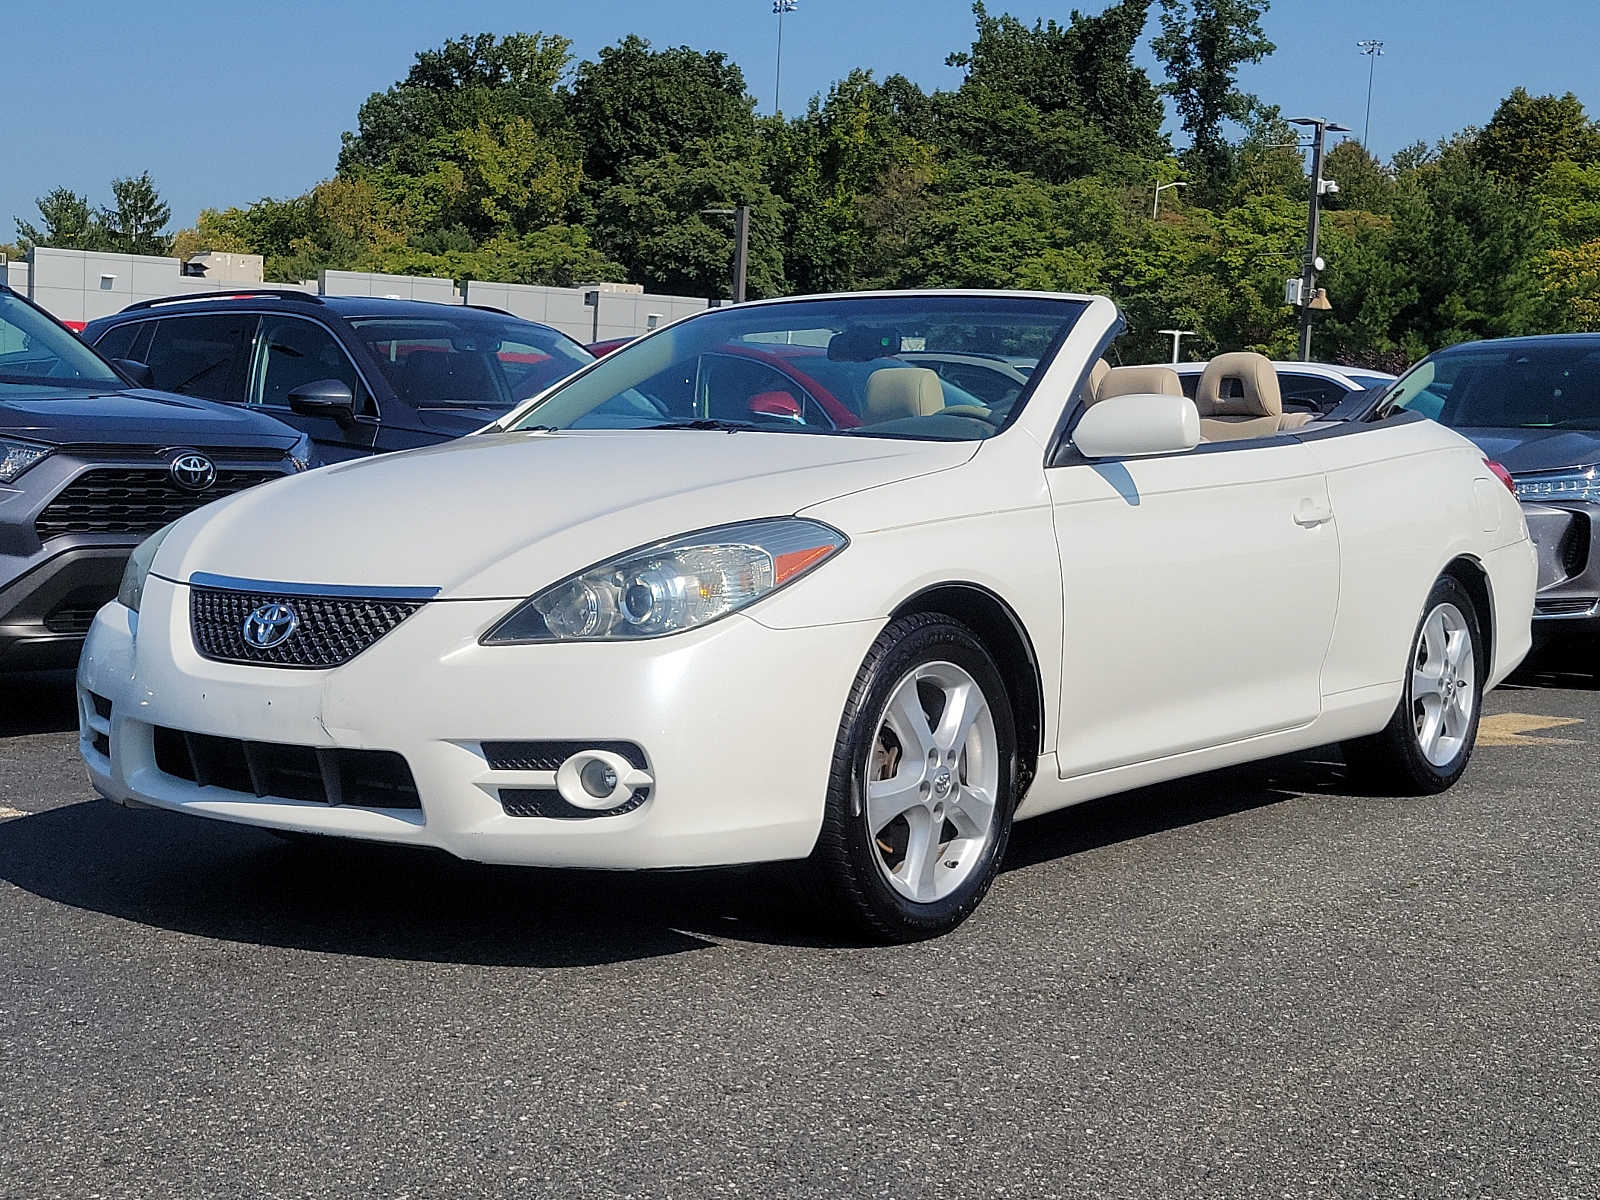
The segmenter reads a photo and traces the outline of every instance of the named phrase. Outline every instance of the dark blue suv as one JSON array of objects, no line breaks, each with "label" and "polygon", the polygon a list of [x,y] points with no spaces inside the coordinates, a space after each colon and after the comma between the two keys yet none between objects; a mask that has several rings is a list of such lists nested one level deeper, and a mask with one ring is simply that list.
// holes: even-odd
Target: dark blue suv
[{"label": "dark blue suv", "polygon": [[145,373],[138,363],[112,365],[30,301],[0,285],[0,672],[71,666],[97,609],[116,596],[128,554],[144,537],[208,502],[314,465],[310,438],[262,414],[139,387]]},{"label": "dark blue suv", "polygon": [[140,302],[117,314],[90,322],[81,336],[107,357],[146,364],[154,388],[264,411],[311,436],[324,462],[439,443],[474,431],[593,360],[587,349],[557,330],[487,308],[372,297],[315,295],[283,290],[260,290]]}]

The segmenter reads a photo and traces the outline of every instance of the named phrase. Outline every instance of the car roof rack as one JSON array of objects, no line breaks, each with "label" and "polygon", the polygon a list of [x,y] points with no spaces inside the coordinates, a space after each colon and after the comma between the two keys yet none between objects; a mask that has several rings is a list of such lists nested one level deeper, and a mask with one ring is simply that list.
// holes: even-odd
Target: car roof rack
[{"label": "car roof rack", "polygon": [[125,307],[122,312],[141,310],[168,305],[248,299],[276,299],[284,301],[320,305],[326,303],[320,295],[288,289],[241,289],[222,292],[162,297],[135,302]]}]

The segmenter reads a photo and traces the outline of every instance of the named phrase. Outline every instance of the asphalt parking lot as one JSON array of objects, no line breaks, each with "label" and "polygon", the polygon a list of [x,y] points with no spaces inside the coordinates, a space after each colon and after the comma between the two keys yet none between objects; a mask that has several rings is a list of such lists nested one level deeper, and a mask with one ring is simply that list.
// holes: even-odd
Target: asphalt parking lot
[{"label": "asphalt parking lot", "polygon": [[0,1189],[7,1197],[565,1196],[1054,1197],[1594,1196],[1600,1193],[1600,864],[1596,834],[1600,693],[1573,679],[1532,675],[1490,698],[1481,751],[1459,789],[1426,802],[1350,795],[1336,757],[1288,759],[1108,800],[1019,827],[1008,868],[974,921],[943,941],[887,950],[832,942],[767,875],[614,877],[491,870],[382,848],[290,846],[257,831],[117,808],[90,797],[75,755],[70,693],[60,682],[8,687],[0,715]]}]

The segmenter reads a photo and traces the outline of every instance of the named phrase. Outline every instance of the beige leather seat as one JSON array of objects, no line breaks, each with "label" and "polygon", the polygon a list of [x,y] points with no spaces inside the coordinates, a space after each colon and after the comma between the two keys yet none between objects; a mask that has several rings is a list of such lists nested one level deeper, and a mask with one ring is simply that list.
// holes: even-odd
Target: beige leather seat
[{"label": "beige leather seat", "polygon": [[1085,406],[1093,404],[1098,397],[1098,391],[1106,375],[1113,369],[1104,358],[1098,358],[1092,366],[1084,399]]},{"label": "beige leather seat", "polygon": [[896,420],[931,415],[942,411],[945,407],[943,391],[938,374],[931,369],[916,367],[898,367],[878,369],[868,379],[864,418],[865,423],[874,424]]},{"label": "beige leather seat", "polygon": [[1099,381],[1090,403],[1116,396],[1147,394],[1183,396],[1179,375],[1169,367],[1157,365],[1110,368]]},{"label": "beige leather seat", "polygon": [[1263,355],[1247,352],[1221,354],[1208,362],[1197,386],[1195,400],[1201,419],[1201,431],[1204,439],[1210,442],[1264,437],[1306,425],[1314,418],[1308,413],[1284,413],[1278,379],[1273,363]]}]

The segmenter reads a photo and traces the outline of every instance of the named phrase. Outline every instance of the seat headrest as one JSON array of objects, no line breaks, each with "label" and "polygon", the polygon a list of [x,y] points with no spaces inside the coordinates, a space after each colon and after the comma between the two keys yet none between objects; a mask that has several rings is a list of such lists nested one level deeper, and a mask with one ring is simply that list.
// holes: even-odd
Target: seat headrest
[{"label": "seat headrest", "polygon": [[938,374],[931,369],[918,367],[886,367],[873,372],[868,381],[864,416],[868,424],[925,416],[940,412],[945,406],[944,395]]},{"label": "seat headrest", "polygon": [[1091,368],[1085,400],[1086,405],[1094,403],[1099,397],[1099,390],[1106,375],[1113,369],[1104,358],[1098,358]]},{"label": "seat headrest", "polygon": [[[1276,417],[1282,414],[1281,392],[1275,368],[1271,360],[1254,352],[1232,352],[1216,356],[1208,362],[1197,386],[1195,401],[1202,418],[1225,417]],[[1226,381],[1238,381],[1238,395],[1225,394],[1235,390],[1224,386]]]},{"label": "seat headrest", "polygon": [[1150,365],[1146,366],[1129,366],[1110,369],[1097,387],[1094,397],[1095,401],[1117,396],[1144,394],[1183,396],[1180,378],[1176,372],[1167,366]]}]

